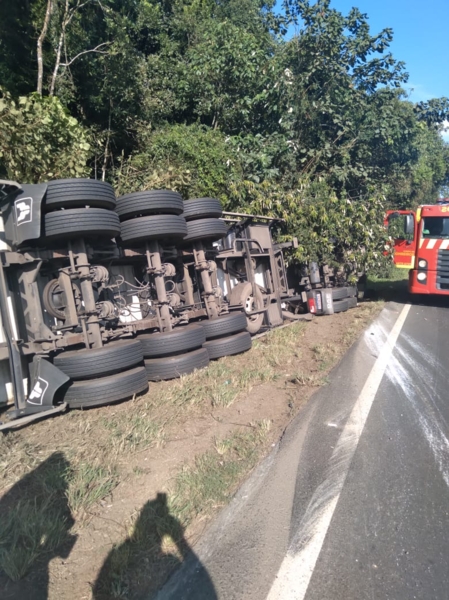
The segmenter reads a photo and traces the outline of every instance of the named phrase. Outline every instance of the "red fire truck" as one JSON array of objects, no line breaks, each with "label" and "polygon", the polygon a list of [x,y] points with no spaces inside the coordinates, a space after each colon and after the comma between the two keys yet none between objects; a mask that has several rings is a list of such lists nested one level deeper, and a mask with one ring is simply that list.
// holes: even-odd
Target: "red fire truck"
[{"label": "red fire truck", "polygon": [[[437,294],[449,295],[449,198],[441,199],[434,205],[422,205],[415,211],[387,211],[385,222],[394,237],[394,261],[397,267],[409,269],[409,292],[413,294]],[[398,234],[398,224],[402,221],[402,235]]]}]

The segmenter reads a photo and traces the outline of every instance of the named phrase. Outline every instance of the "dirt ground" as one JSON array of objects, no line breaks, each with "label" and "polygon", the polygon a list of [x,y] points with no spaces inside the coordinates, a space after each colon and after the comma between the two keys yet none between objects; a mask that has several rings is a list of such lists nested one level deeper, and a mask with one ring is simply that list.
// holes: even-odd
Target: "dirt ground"
[{"label": "dirt ground", "polygon": [[[0,531],[0,555],[10,552],[0,565],[10,576],[0,573],[0,587],[2,600],[41,600],[89,600],[150,598],[195,544],[216,512],[232,495],[251,469],[277,442],[288,424],[319,386],[327,384],[327,374],[362,331],[382,308],[382,302],[367,302],[345,313],[317,318],[272,332],[256,341],[252,350],[245,354],[216,361],[204,372],[175,381],[151,385],[148,394],[128,402],[82,412],[72,412],[9,434],[0,441],[0,515],[3,520],[9,511],[25,505],[21,496],[30,497],[31,479],[47,461],[55,459],[64,466],[59,507],[66,506],[58,517],[63,525],[57,542],[32,541],[32,534],[25,532],[22,539],[12,539],[11,532]],[[11,576],[20,561],[23,545],[36,544],[35,556],[30,556],[27,572]],[[46,481],[44,495],[52,496],[57,486]],[[43,510],[50,510],[44,500]]]}]

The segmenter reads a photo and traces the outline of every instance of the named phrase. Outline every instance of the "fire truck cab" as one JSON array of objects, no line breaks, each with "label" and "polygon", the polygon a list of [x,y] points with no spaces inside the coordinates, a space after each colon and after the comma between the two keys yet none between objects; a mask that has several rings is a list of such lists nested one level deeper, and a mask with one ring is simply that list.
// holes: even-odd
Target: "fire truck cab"
[{"label": "fire truck cab", "polygon": [[[394,263],[401,268],[409,268],[409,292],[413,294],[428,294],[449,295],[449,198],[441,199],[434,205],[422,205],[415,211],[388,211],[386,218],[389,230],[393,229],[394,247]],[[403,221],[403,236],[398,238],[395,234],[397,229],[395,220]]]}]

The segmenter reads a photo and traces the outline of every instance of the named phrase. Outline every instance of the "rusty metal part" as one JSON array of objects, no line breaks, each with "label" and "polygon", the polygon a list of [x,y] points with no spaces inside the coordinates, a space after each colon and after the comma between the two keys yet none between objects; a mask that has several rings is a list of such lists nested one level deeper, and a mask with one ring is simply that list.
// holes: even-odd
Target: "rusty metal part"
[{"label": "rusty metal part", "polygon": [[[42,299],[44,307],[51,316],[61,321],[66,321],[66,309],[68,301],[58,279],[53,279],[46,284],[42,293]],[[73,282],[71,282],[71,292],[75,301],[75,307],[76,311],[80,311],[82,307],[81,300],[81,293],[79,287]]]},{"label": "rusty metal part", "polygon": [[110,276],[109,272],[107,268],[101,265],[93,265],[92,267],[91,265],[92,281],[94,283],[107,283],[109,280]]},{"label": "rusty metal part", "polygon": [[91,267],[88,260],[85,243],[83,239],[79,239],[69,243],[69,248],[73,253],[73,261],[75,269],[74,275],[79,278],[83,304],[84,304],[84,317],[80,319],[82,327],[86,329],[88,340],[88,347],[99,348],[103,346],[99,317],[97,313],[96,299],[92,283]]},{"label": "rusty metal part", "polygon": [[206,258],[204,248],[201,241],[197,241],[193,243],[193,248],[195,263],[195,269],[199,270],[203,288],[202,296],[204,301],[207,314],[210,319],[219,317],[219,310],[217,304],[215,291],[212,284],[209,262]]},{"label": "rusty metal part", "polygon": [[154,277],[154,283],[157,295],[157,302],[156,307],[160,323],[159,328],[161,332],[172,331],[172,323],[168,297],[164,278],[165,274],[165,270],[161,260],[162,249],[157,241],[150,241],[146,243],[147,272]]}]

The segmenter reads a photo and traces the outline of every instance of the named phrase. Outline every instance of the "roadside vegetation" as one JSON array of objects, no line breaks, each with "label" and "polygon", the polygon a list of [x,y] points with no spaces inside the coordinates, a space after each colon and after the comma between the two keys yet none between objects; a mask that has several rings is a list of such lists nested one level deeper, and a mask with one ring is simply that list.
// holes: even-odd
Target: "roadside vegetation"
[{"label": "roadside vegetation", "polygon": [[367,296],[376,300],[403,302],[411,301],[407,286],[409,273],[409,269],[399,268],[395,266],[390,266],[385,272],[377,274],[371,274],[368,278],[366,287],[367,289]]}]

